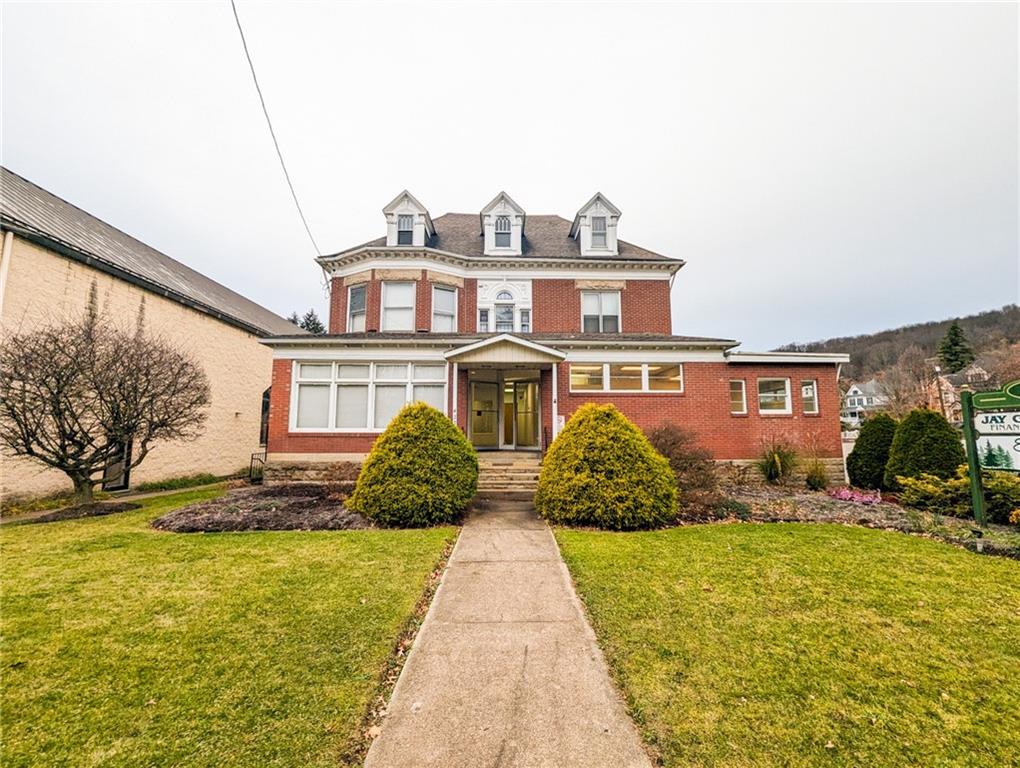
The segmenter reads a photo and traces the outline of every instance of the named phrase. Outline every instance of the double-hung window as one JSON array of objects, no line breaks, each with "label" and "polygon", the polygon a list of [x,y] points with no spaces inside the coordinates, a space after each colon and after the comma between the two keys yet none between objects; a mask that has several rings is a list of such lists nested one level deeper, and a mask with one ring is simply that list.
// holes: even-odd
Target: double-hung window
[{"label": "double-hung window", "polygon": [[432,330],[438,332],[451,332],[456,331],[457,288],[435,285],[433,289],[432,316]]},{"label": "double-hung window", "polygon": [[804,414],[819,414],[819,409],[817,390],[817,380],[801,380],[801,397]]},{"label": "double-hung window", "polygon": [[496,297],[496,303],[494,307],[495,323],[495,331],[498,333],[512,333],[514,330],[514,321],[515,307],[513,303],[513,297],[511,293],[507,291],[500,291]]},{"label": "double-hung window", "polygon": [[606,217],[602,216],[592,216],[591,241],[592,248],[606,248],[607,244],[606,223]]},{"label": "double-hung window", "polygon": [[414,318],[415,282],[384,282],[382,288],[382,314],[381,331],[409,331],[414,330]]},{"label": "double-hung window", "polygon": [[347,332],[364,332],[366,328],[366,299],[367,287],[363,284],[350,287],[348,293],[348,307]]},{"label": "double-hung window", "polygon": [[507,248],[511,247],[511,224],[509,216],[497,216],[495,222],[495,246],[498,248]]},{"label": "double-hung window", "polygon": [[615,333],[620,331],[620,293],[616,291],[584,291],[582,295],[582,330],[586,333]]},{"label": "double-hung window", "polygon": [[490,313],[489,309],[484,308],[478,310],[478,332],[488,332],[490,329],[490,324],[489,319]]},{"label": "double-hung window", "polygon": [[790,390],[790,380],[783,378],[762,378],[757,381],[758,389],[759,412],[765,414],[792,414]]},{"label": "double-hung window", "polygon": [[747,413],[746,386],[745,380],[730,380],[729,386],[730,414],[741,415]]},{"label": "double-hung window", "polygon": [[413,245],[413,215],[398,215],[397,238],[397,245]]}]

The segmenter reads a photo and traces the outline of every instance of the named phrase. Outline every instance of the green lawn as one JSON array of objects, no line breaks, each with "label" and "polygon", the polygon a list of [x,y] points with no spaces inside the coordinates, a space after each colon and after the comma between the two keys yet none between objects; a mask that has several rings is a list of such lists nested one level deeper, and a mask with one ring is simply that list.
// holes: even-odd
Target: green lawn
[{"label": "green lawn", "polygon": [[207,489],[151,499],[142,510],[107,517],[38,525],[4,526],[0,531],[2,551],[2,762],[4,766],[334,766],[348,739],[356,731],[383,666],[454,529],[406,531],[300,532],[186,535],[152,531],[147,521],[174,507],[218,494]]},{"label": "green lawn", "polygon": [[645,737],[657,748],[667,766],[1003,766],[1020,764],[1020,562],[976,555],[936,542],[902,534],[833,525],[771,524],[695,526],[657,532],[625,534],[559,530],[556,535],[605,651]]}]

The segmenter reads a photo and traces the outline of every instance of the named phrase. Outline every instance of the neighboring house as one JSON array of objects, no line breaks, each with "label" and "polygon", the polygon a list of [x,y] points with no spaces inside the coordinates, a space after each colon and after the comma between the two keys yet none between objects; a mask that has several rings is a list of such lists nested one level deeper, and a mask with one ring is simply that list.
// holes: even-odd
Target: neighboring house
[{"label": "neighboring house", "polygon": [[868,415],[882,411],[888,406],[889,399],[882,389],[881,383],[875,377],[865,382],[852,383],[843,396],[843,407],[841,411],[841,420],[847,424],[851,429],[857,429]]},{"label": "neighboring house", "polygon": [[598,193],[570,221],[554,215],[531,215],[503,192],[476,214],[447,214],[434,219],[419,201],[405,190],[384,208],[386,236],[318,260],[332,281],[329,334],[312,337],[281,336],[264,341],[273,349],[274,367],[268,450],[270,469],[363,458],[387,423],[407,402],[424,401],[449,415],[479,450],[542,451],[574,411],[585,402],[613,403],[644,430],[671,421],[693,430],[717,459],[748,460],[759,455],[764,440],[777,436],[814,449],[842,474],[837,369],[847,355],[739,352],[733,340],[671,334],[670,287],[683,262],[625,242],[617,236],[620,210]]},{"label": "neighboring house", "polygon": [[941,412],[949,422],[955,425],[963,424],[961,392],[965,385],[974,391],[994,389],[996,385],[987,371],[976,364],[972,364],[963,370],[952,374],[943,374],[939,372],[927,383],[925,390],[926,404],[928,408]]},{"label": "neighboring house", "polygon": [[[96,285],[100,308],[116,322],[132,326],[144,301],[145,328],[174,342],[201,363],[211,383],[211,406],[204,434],[195,442],[157,444],[146,458],[120,485],[197,473],[227,474],[247,466],[252,452],[259,450],[264,395],[271,380],[271,352],[257,341],[261,336],[300,333],[293,324],[35,185],[7,169],[0,169],[0,228],[3,242],[0,264],[0,332],[22,331],[64,320],[76,320],[85,313],[91,286]],[[0,456],[0,498],[37,495],[71,488],[66,476],[30,460]]]}]

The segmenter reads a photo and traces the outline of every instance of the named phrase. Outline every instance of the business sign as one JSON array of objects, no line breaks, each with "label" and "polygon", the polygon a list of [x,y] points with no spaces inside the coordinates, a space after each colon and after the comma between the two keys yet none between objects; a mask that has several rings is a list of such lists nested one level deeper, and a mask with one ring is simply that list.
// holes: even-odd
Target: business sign
[{"label": "business sign", "polygon": [[973,425],[976,432],[980,435],[1013,434],[1020,435],[1020,411],[976,413],[973,419]]},{"label": "business sign", "polygon": [[1020,471],[1020,435],[995,435],[978,437],[976,448],[980,466],[984,469],[1015,471]]},{"label": "business sign", "polygon": [[1014,380],[1003,386],[1001,390],[992,392],[978,392],[972,394],[972,407],[977,410],[999,410],[1013,408],[1020,408],[1020,380]]}]

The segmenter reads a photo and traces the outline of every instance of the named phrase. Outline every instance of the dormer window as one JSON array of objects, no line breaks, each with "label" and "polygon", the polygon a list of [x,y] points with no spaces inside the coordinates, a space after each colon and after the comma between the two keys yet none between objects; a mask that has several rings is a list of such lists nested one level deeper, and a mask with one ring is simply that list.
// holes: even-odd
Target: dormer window
[{"label": "dormer window", "polygon": [[592,248],[606,248],[606,216],[594,216],[592,219]]},{"label": "dormer window", "polygon": [[397,245],[413,245],[413,215],[400,215],[398,218],[398,232]]},{"label": "dormer window", "polygon": [[509,216],[497,216],[495,223],[495,244],[497,248],[509,248],[511,245],[511,225]]},{"label": "dormer window", "polygon": [[597,256],[602,257],[619,255],[619,243],[617,235],[618,223],[621,213],[613,204],[599,192],[577,212],[571,226],[569,236],[578,242],[579,249],[582,256]]}]

